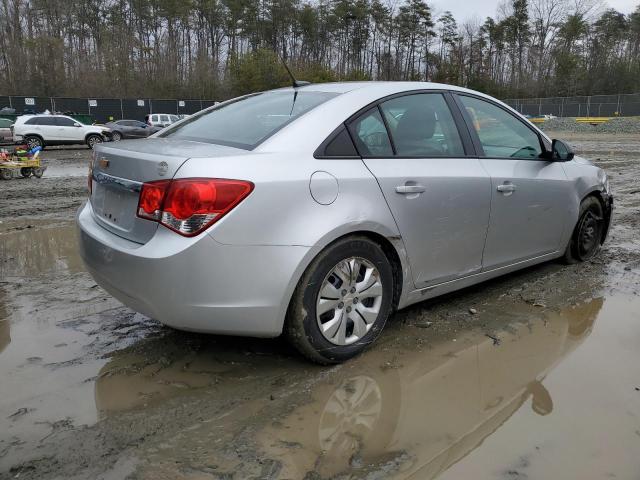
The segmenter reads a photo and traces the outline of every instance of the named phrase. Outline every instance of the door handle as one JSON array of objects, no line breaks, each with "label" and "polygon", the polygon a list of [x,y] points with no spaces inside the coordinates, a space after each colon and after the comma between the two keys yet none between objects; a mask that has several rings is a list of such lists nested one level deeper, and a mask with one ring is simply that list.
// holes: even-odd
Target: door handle
[{"label": "door handle", "polygon": [[426,190],[424,186],[420,185],[399,185],[401,186],[396,186],[395,189],[396,193],[403,194],[413,194],[422,193]]},{"label": "door handle", "polygon": [[500,185],[497,187],[497,191],[502,192],[500,193],[510,194],[516,191],[516,185],[510,183],[507,183]]}]

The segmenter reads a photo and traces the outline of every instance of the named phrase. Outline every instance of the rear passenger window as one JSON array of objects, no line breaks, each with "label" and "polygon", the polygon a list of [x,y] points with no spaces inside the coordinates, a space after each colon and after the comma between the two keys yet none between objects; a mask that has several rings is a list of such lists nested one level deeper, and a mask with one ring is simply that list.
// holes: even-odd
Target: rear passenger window
[{"label": "rear passenger window", "polygon": [[75,122],[72,119],[63,117],[55,117],[55,121],[58,126],[70,127],[74,126]]},{"label": "rear passenger window", "polygon": [[37,117],[34,118],[31,118],[26,121],[25,122],[26,125],[38,125],[40,124],[39,120],[41,119]]},{"label": "rear passenger window", "polygon": [[373,107],[349,125],[349,128],[358,150],[361,156],[370,157],[389,157],[393,156],[393,150],[384,123],[377,107]]},{"label": "rear passenger window", "polygon": [[459,96],[476,131],[486,157],[535,159],[541,157],[542,149],[539,136],[516,117],[505,110],[489,102],[468,96],[461,95]]},{"label": "rear passenger window", "polygon": [[380,105],[398,156],[419,157],[457,157],[465,155],[464,148],[453,117],[442,94],[436,93],[425,93],[408,95],[391,99]]}]

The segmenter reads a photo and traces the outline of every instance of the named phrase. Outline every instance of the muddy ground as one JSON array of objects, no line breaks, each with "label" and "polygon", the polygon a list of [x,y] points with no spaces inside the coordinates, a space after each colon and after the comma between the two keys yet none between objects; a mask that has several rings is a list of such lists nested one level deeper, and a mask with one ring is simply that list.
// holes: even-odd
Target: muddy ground
[{"label": "muddy ground", "polygon": [[93,282],[77,256],[72,215],[86,196],[87,148],[45,150],[48,169],[43,179],[13,180],[0,185],[0,478],[31,479],[376,479],[399,478],[427,479],[606,478],[640,480],[640,136],[555,134],[572,142],[579,152],[608,170],[616,198],[615,218],[609,240],[598,257],[583,265],[545,264],[397,312],[374,347],[360,357],[344,365],[327,368],[307,364],[282,341],[200,335],[173,331],[120,305]]}]

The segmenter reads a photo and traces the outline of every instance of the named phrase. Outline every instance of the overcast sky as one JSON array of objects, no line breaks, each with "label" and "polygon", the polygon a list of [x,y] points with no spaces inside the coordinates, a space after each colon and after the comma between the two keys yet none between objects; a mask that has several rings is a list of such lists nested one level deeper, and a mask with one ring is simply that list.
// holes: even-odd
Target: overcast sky
[{"label": "overcast sky", "polygon": [[[446,10],[452,11],[456,20],[460,23],[475,16],[482,21],[488,16],[495,16],[497,7],[500,2],[497,0],[432,0],[429,4],[437,15]],[[640,0],[608,0],[607,4],[611,7],[626,14],[631,13],[640,2]]]}]

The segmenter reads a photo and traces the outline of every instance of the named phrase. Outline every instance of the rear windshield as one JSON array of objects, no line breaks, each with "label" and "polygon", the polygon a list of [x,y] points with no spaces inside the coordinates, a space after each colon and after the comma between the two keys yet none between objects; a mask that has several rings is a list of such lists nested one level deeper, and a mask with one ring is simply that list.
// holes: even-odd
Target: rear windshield
[{"label": "rear windshield", "polygon": [[191,117],[160,135],[166,137],[225,145],[250,150],[290,122],[319,105],[338,95],[337,93],[306,91],[272,91],[243,97]]}]

